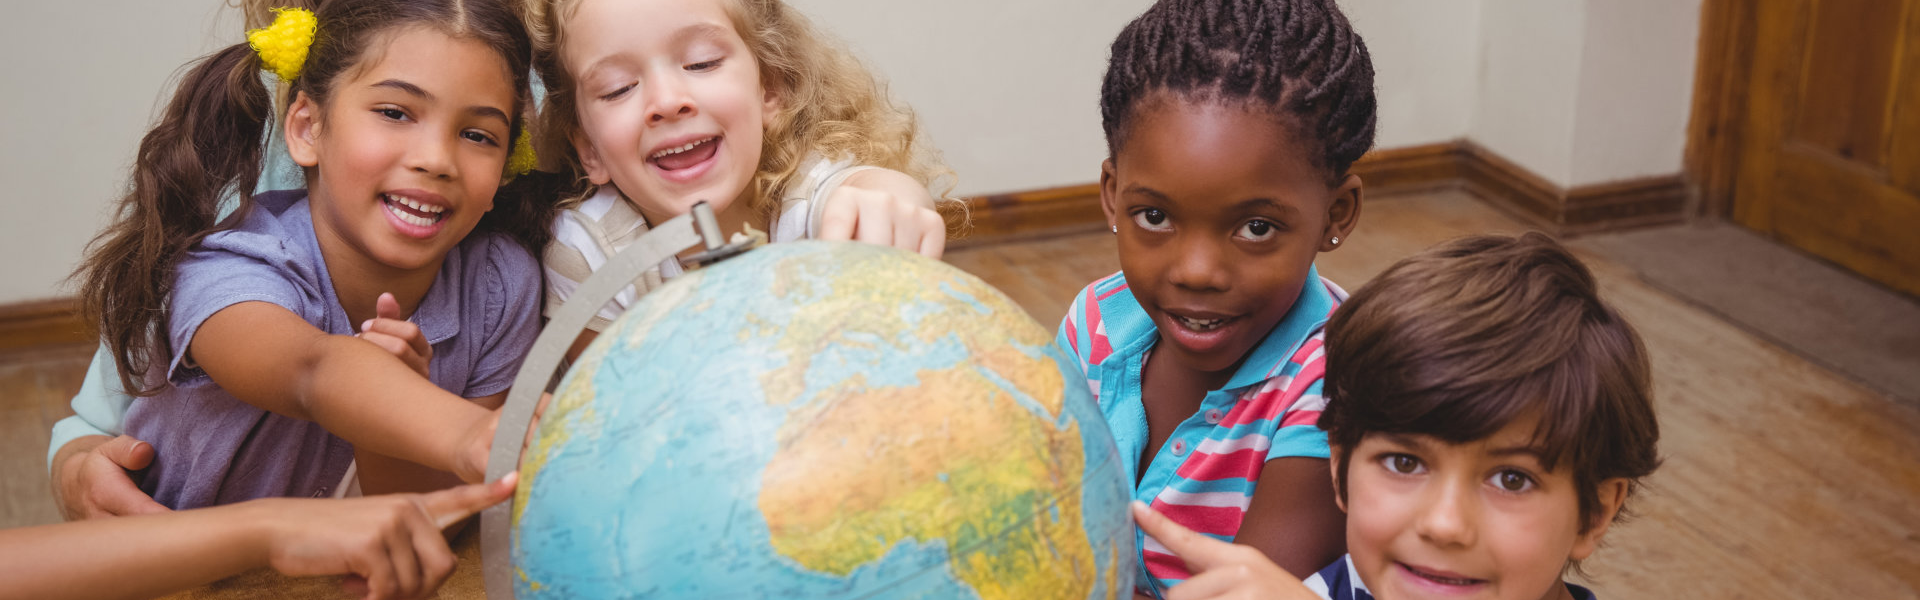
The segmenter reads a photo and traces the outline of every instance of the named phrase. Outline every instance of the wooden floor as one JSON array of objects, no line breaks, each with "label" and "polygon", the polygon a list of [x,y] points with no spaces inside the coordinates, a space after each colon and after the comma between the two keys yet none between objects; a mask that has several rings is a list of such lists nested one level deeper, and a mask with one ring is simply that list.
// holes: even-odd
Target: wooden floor
[{"label": "wooden floor", "polygon": [[[1593,586],[1602,598],[1890,599],[1920,598],[1920,411],[1861,387],[1644,283],[1631,271],[1575,242],[1573,246],[1597,273],[1605,296],[1638,327],[1652,354],[1666,465],[1650,479],[1650,491],[1631,505],[1639,517],[1614,529],[1605,548],[1585,564]],[[65,397],[76,388],[88,354],[82,349],[47,354],[33,359],[0,359],[0,526],[18,526],[55,519],[46,495],[43,455],[48,425],[63,414]],[[1352,240],[1318,261],[1323,274],[1352,290],[1399,258],[1440,241],[1468,233],[1521,231],[1520,223],[1465,194],[1446,192],[1370,200]],[[1049,328],[1056,326],[1073,293],[1089,281],[1118,270],[1112,238],[1104,232],[957,249],[947,259],[1001,288]],[[445,596],[479,589],[458,575]]]}]

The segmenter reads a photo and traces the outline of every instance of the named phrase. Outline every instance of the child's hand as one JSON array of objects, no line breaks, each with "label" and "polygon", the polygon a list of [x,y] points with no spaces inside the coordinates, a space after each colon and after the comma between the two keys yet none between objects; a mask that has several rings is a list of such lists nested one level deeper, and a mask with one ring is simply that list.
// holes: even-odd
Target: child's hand
[{"label": "child's hand", "polygon": [[1209,599],[1316,600],[1320,598],[1297,579],[1279,567],[1259,550],[1252,547],[1224,542],[1198,534],[1174,522],[1140,502],[1132,503],[1133,518],[1142,530],[1185,561],[1194,576],[1171,588],[1166,596],[1168,600],[1198,600]]},{"label": "child's hand", "polygon": [[425,494],[406,494],[338,500],[261,500],[262,517],[270,524],[266,547],[271,568],[290,576],[349,574],[348,589],[369,599],[413,598],[431,595],[453,570],[456,562],[441,529],[510,497],[517,484],[517,474],[511,473],[495,482],[472,484]]},{"label": "child's hand", "polygon": [[102,517],[123,516],[169,512],[168,508],[156,502],[136,485],[128,475],[128,471],[146,468],[154,460],[155,451],[151,445],[125,435],[110,439],[100,436],[90,436],[103,442],[89,442],[78,440],[69,444],[88,443],[94,444],[72,454],[57,457],[54,487],[56,498],[66,519],[71,521]]},{"label": "child's hand", "polygon": [[423,377],[430,377],[429,366],[433,351],[431,346],[418,326],[402,318],[397,301],[391,293],[382,293],[376,301],[376,318],[366,321],[356,336],[371,342],[399,358]]},{"label": "child's hand", "polygon": [[894,247],[938,259],[944,251],[946,233],[944,220],[933,208],[934,200],[924,187],[905,174],[890,170],[876,169],[856,173],[830,194],[822,208],[819,240],[850,240]]}]

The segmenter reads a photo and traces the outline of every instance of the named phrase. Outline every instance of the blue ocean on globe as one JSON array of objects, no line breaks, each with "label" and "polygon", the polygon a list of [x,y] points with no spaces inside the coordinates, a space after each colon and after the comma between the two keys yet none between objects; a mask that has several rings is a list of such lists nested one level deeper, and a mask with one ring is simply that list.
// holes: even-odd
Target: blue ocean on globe
[{"label": "blue ocean on globe", "polygon": [[1110,434],[1079,370],[1051,346],[1053,336],[999,291],[954,267],[906,252],[866,244],[809,241],[769,245],[679,278],[645,297],[597,338],[564,376],[525,460],[513,517],[513,560],[518,598],[803,598],[1062,599],[1131,597],[1135,550],[1125,478]]}]

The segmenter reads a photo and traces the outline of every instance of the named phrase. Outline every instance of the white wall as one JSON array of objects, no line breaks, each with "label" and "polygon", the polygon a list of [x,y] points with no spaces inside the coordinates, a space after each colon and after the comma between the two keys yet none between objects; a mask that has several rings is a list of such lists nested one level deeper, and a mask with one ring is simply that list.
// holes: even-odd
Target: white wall
[{"label": "white wall", "polygon": [[1378,104],[1376,148],[1393,148],[1456,140],[1466,136],[1479,92],[1481,0],[1341,0],[1342,8],[1363,38],[1374,63]]},{"label": "white wall", "polygon": [[1702,0],[1592,0],[1588,6],[1573,140],[1572,169],[1569,186],[1673,174],[1682,168],[1690,116]]},{"label": "white wall", "polygon": [[1095,181],[1106,154],[1098,107],[1099,91],[1110,44],[1123,27],[1152,3],[1148,0],[975,0],[955,2],[880,0],[788,0],[817,23],[851,45],[862,59],[889,81],[894,95],[914,107],[926,132],[959,175],[957,192],[962,195],[1018,191]]},{"label": "white wall", "polygon": [[1482,4],[1480,37],[1483,68],[1468,138],[1565,188],[1638,177],[1668,175],[1681,171],[1691,105],[1701,0],[1487,0]]},{"label": "white wall", "polygon": [[73,289],[62,282],[79,260],[84,246],[108,220],[108,211],[122,189],[140,137],[163,105],[177,69],[193,58],[240,39],[239,11],[210,0],[104,0],[87,2],[9,2],[0,29],[0,69],[0,80],[7,83],[0,95],[0,221],[0,304],[70,295]]},{"label": "white wall", "polygon": [[[1565,187],[1680,170],[1689,107],[1700,0],[1340,0],[1373,54],[1380,102],[1378,148],[1400,147],[1468,138]],[[237,13],[214,0],[106,0],[98,2],[14,2],[0,26],[0,53],[21,58],[0,64],[0,142],[0,180],[7,183],[0,209],[0,304],[69,295],[62,281],[80,259],[83,246],[107,221],[108,210],[122,188],[135,147],[182,64],[240,37]],[[1105,147],[1099,125],[1098,86],[1114,34],[1149,5],[1151,0],[977,0],[966,2],[870,0],[788,0],[852,45],[919,114],[929,136],[960,175],[958,192],[968,196],[1093,182]]]},{"label": "white wall", "polygon": [[1481,77],[1476,90],[1476,102],[1467,138],[1562,186],[1571,179],[1573,137],[1586,0],[1488,0],[1482,4],[1480,38]]}]

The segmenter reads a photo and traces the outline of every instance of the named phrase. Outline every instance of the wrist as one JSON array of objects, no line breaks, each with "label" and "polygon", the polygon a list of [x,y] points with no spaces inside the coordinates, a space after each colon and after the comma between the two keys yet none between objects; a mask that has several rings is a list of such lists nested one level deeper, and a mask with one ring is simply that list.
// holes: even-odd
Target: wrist
[{"label": "wrist", "polygon": [[57,451],[51,465],[50,486],[55,501],[67,520],[76,520],[86,517],[75,507],[69,505],[69,500],[78,490],[70,489],[74,484],[80,469],[74,463],[96,448],[113,438],[99,435],[88,435],[76,438],[63,446]]},{"label": "wrist", "polygon": [[278,515],[290,514],[293,508],[285,506],[290,500],[278,498],[255,499],[230,506],[234,514],[227,518],[211,519],[212,527],[226,528],[229,547],[241,549],[240,555],[245,557],[245,570],[271,566],[273,557],[279,550],[279,542],[288,536],[285,519],[274,518]]}]

